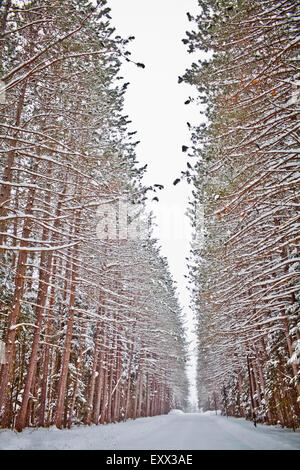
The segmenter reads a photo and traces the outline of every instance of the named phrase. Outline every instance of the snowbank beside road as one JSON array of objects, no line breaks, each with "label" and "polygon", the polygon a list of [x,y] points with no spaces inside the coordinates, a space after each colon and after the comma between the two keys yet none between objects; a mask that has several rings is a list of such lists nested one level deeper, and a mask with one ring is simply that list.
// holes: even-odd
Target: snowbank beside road
[{"label": "snowbank beside road", "polygon": [[172,415],[184,415],[184,412],[182,410],[178,409],[173,409],[167,414]]}]

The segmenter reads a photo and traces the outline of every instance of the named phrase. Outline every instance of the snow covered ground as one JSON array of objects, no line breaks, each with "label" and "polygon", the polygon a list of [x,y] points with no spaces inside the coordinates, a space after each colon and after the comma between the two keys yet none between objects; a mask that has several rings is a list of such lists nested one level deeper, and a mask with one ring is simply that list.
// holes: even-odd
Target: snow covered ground
[{"label": "snow covered ground", "polygon": [[83,426],[61,431],[54,427],[47,429],[25,429],[20,435],[16,432],[7,430],[0,430],[0,449],[13,450],[17,449],[70,450],[157,450],[161,449],[170,450],[218,450],[283,450],[300,449],[300,433],[259,424],[256,429],[252,423],[243,419],[228,418],[210,413],[172,413],[168,415],[132,420],[125,422],[100,426]]}]

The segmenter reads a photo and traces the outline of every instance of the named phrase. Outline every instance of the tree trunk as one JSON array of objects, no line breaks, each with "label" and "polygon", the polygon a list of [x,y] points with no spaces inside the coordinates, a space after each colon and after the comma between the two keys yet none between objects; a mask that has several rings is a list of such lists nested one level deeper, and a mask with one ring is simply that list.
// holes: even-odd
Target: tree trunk
[{"label": "tree trunk", "polygon": [[[85,424],[89,425],[91,424],[92,412],[93,411],[92,407],[94,398],[96,378],[96,374],[98,362],[99,352],[99,338],[101,326],[101,323],[99,319],[97,323],[96,330],[94,344],[93,367],[92,368],[90,381],[89,386],[89,390],[87,404],[87,413],[85,421]],[[101,315],[101,309],[98,314]]]},{"label": "tree trunk", "polygon": [[[25,282],[26,264],[28,253],[27,251],[20,251],[19,253],[15,280],[14,303],[10,314],[6,339],[6,353],[5,364],[3,364],[2,369],[0,387],[0,413],[3,406],[6,408],[5,412],[3,425],[7,427],[9,424],[7,416],[9,405],[7,401],[9,393],[8,388],[8,384],[12,384],[12,367],[15,356],[15,343],[17,332],[16,325],[20,316],[21,302],[23,297]],[[26,248],[29,246],[29,242],[25,240],[29,238],[31,231],[31,223],[30,216],[32,213],[35,191],[31,189],[29,191],[26,208],[26,214],[29,216],[25,219],[22,234],[22,238],[21,247]]]},{"label": "tree trunk", "polygon": [[100,417],[100,423],[103,424],[105,423],[106,414],[107,402],[107,392],[108,374],[108,370],[109,366],[108,365],[109,352],[110,351],[106,350],[104,364],[103,363],[104,369],[104,379],[103,386],[102,403]]},{"label": "tree trunk", "polygon": [[[68,374],[69,362],[71,350],[71,345],[73,328],[74,320],[74,306],[76,291],[76,282],[78,266],[77,261],[78,245],[76,245],[74,249],[72,268],[71,277],[69,305],[69,310],[66,333],[65,346],[63,355],[61,372],[60,379],[58,387],[58,393],[56,409],[55,422],[56,427],[60,429],[62,428],[62,424],[64,411],[64,404],[67,381]],[[78,221],[79,215],[75,219],[75,234],[77,233],[79,220]]]}]

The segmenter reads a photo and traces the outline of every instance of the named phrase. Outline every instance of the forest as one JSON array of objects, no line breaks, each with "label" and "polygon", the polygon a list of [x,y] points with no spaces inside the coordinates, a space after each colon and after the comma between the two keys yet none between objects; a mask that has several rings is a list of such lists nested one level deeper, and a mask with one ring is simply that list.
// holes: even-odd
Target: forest
[{"label": "forest", "polygon": [[[69,427],[73,424],[99,424],[168,412],[171,408],[184,406],[187,394],[187,382],[185,370],[186,350],[181,311],[166,259],[161,256],[158,244],[151,234],[151,220],[146,220],[140,237],[124,233],[128,222],[117,209],[124,198],[137,208],[137,213],[127,212],[129,231],[137,217],[143,218],[145,194],[153,190],[140,182],[145,169],[136,162],[134,133],[127,130],[129,119],[122,111],[127,84],[120,75],[121,60],[125,60],[142,69],[144,64],[131,60],[127,45],[133,38],[120,38],[110,24],[109,10],[105,0],[98,1],[96,5],[84,0],[8,0],[1,3],[0,38],[1,58],[0,75],[3,86],[0,109],[1,144],[0,245],[1,254],[0,275],[0,338],[5,347],[5,358],[1,361],[0,396],[1,426],[20,430],[29,426],[46,426]],[[111,230],[114,214],[117,224],[115,232]]]},{"label": "forest", "polygon": [[[193,64],[180,79],[196,88],[203,115],[203,122],[191,130],[193,144],[188,153],[194,158],[192,216],[196,243],[192,249],[189,264],[193,308],[196,312],[198,337],[198,395],[203,407],[209,409],[220,407],[226,415],[246,417],[253,420],[295,428],[300,426],[300,286],[299,161],[299,106],[300,102],[299,37],[300,18],[299,3],[294,0],[255,0],[213,1],[199,0],[199,16],[189,18],[194,28],[188,31],[184,41],[190,53],[201,52],[205,58]],[[197,216],[199,207],[203,207],[204,223],[200,225]]]},{"label": "forest", "polygon": [[[160,241],[153,235],[153,216],[147,212],[147,201],[160,185],[147,186],[142,182],[147,165],[141,166],[137,158],[138,133],[129,130],[130,118],[124,111],[124,101],[129,84],[120,72],[123,61],[144,70],[143,57],[133,57],[129,49],[134,36],[121,37],[114,27],[108,0],[1,0],[0,9],[0,427],[20,431],[28,427],[70,428],[74,425],[103,424],[164,414],[173,409],[189,410],[187,363],[190,359],[183,312],[167,258],[161,254]],[[293,429],[300,428],[300,208],[299,124],[300,84],[299,53],[300,7],[296,0],[198,0],[198,15],[186,13],[191,26],[182,41],[194,63],[177,78],[193,91],[185,104],[198,106],[198,123],[189,123],[191,143],[182,146],[188,169],[180,176],[190,184],[192,197],[188,210],[194,237],[187,262],[191,301],[197,332],[197,391],[200,410],[221,410],[223,415],[246,418],[256,423],[276,424]]]}]

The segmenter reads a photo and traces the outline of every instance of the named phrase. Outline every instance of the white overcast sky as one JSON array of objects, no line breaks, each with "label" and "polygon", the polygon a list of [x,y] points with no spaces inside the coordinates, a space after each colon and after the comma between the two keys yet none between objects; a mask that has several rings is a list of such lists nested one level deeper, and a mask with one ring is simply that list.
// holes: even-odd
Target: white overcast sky
[{"label": "white overcast sky", "polygon": [[[188,54],[185,46],[182,42],[186,31],[192,27],[185,14],[198,12],[198,0],[109,0],[108,5],[111,9],[112,23],[117,29],[116,33],[124,37],[135,36],[135,40],[129,44],[130,59],[145,64],[145,69],[139,68],[131,63],[125,63],[122,69],[122,74],[126,82],[130,82],[125,101],[125,111],[131,121],[130,131],[137,131],[136,140],[142,141],[136,148],[138,161],[142,164],[148,164],[147,173],[143,180],[145,184],[152,185],[156,183],[163,184],[165,189],[156,194],[160,202],[153,201],[148,207],[155,213],[157,225],[155,235],[160,241],[163,255],[167,257],[172,275],[177,283],[179,299],[187,319],[188,337],[191,342],[191,351],[194,345],[192,313],[189,307],[189,294],[184,274],[187,274],[186,259],[189,255],[191,231],[189,225],[189,220],[185,213],[191,188],[184,180],[174,187],[173,181],[181,175],[181,171],[186,170],[187,154],[182,152],[181,145],[189,145],[189,132],[186,122],[198,123],[200,119],[199,110],[192,106],[183,104],[189,97],[195,94],[194,88],[182,83],[178,85],[178,78],[192,62],[198,60],[197,56]],[[189,376],[192,383],[191,392],[192,403],[196,401],[195,380],[195,358],[189,366]]]}]

